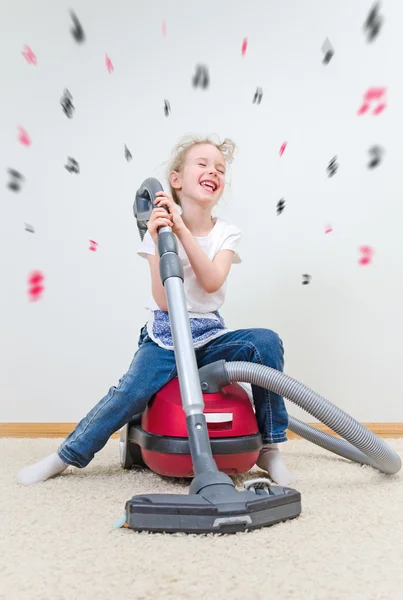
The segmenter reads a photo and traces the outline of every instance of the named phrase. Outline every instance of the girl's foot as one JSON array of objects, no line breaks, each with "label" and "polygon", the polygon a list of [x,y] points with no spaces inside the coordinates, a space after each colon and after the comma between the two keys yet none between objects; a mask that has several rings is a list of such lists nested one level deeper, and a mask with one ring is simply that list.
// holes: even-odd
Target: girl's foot
[{"label": "girl's foot", "polygon": [[21,485],[30,485],[35,483],[42,482],[53,476],[57,475],[64,471],[69,465],[63,462],[60,458],[57,453],[53,453],[40,461],[30,466],[22,468],[18,473],[17,480]]},{"label": "girl's foot", "polygon": [[261,469],[268,472],[272,480],[279,485],[287,487],[296,480],[295,476],[287,469],[284,463],[277,444],[264,444],[261,450],[256,464]]}]

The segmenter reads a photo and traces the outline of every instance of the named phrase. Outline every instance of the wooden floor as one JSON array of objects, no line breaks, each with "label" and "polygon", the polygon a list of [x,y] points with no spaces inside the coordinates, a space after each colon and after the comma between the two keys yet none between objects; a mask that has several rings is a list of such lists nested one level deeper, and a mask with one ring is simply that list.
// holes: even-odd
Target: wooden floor
[{"label": "wooden floor", "polygon": [[[65,438],[73,431],[77,424],[75,423],[0,423],[0,437],[23,438]],[[364,426],[381,438],[399,438],[403,437],[403,423],[363,423]],[[324,432],[335,435],[329,428],[320,423],[308,423],[313,427]],[[287,435],[288,439],[296,439],[300,437],[288,430]],[[119,431],[112,435],[112,439],[119,437]]]}]

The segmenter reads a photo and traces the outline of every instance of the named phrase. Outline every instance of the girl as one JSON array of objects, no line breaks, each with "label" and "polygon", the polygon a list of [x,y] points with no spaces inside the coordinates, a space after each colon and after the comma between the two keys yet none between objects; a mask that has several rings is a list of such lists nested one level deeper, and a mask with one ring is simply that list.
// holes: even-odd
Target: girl
[{"label": "girl", "polygon": [[[240,230],[222,219],[212,217],[211,212],[224,192],[227,164],[232,162],[235,146],[228,138],[221,145],[208,139],[186,138],[177,145],[168,172],[168,176],[171,194],[159,191],[143,242],[137,254],[148,259],[151,274],[152,294],[146,307],[151,311],[151,318],[141,330],[137,350],[126,374],[88,414],[53,454],[19,472],[18,483],[27,485],[43,481],[62,472],[70,465],[80,468],[87,466],[97,452],[103,448],[112,434],[145,410],[148,403],[155,393],[177,375],[165,290],[159,272],[159,255],[156,247],[159,227],[170,225],[178,241],[178,250],[184,269],[184,288],[197,361],[199,367],[217,360],[255,362],[283,371],[283,345],[278,335],[271,330],[260,328],[235,330],[228,330],[218,311],[225,299],[227,277],[232,265],[242,262],[236,251],[241,238]],[[279,485],[288,486],[294,479],[283,463],[277,444],[286,441],[288,418],[283,397],[253,384],[252,389],[257,421],[263,444],[257,463]]]}]

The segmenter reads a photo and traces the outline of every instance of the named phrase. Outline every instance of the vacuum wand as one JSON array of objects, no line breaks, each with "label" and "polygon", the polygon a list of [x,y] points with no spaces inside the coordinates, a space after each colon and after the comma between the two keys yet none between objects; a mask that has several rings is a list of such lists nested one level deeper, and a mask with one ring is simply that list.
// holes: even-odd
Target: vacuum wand
[{"label": "vacuum wand", "polygon": [[[186,415],[189,443],[195,475],[211,471],[219,472],[212,454],[206,420],[204,414],[204,404],[200,381],[183,284],[184,278],[183,267],[178,254],[178,247],[176,238],[170,226],[159,227],[157,245],[160,258],[160,269],[161,281],[165,288],[176,362],[183,409]],[[143,183],[136,195],[134,211],[140,233],[147,229],[147,222],[150,218],[156,193],[163,189],[159,181],[153,178],[148,178]]]}]

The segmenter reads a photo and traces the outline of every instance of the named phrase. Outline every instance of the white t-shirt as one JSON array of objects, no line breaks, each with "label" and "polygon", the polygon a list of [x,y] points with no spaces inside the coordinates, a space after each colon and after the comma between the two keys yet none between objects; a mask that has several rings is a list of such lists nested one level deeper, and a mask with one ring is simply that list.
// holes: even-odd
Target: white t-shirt
[{"label": "white t-shirt", "polygon": [[[209,293],[205,292],[198,282],[195,274],[183,246],[176,235],[178,247],[178,255],[182,262],[184,273],[184,290],[187,303],[187,308],[189,313],[210,313],[218,310],[223,304],[225,299],[227,284],[226,280],[219,290],[213,293]],[[216,217],[214,226],[207,237],[198,237],[194,236],[196,241],[212,261],[219,251],[227,249],[234,251],[232,264],[238,264],[242,262],[236,250],[241,240],[242,234],[239,228],[227,222],[219,217]],[[147,231],[144,237],[141,246],[136,253],[145,259],[147,254],[155,255],[156,247],[148,231]],[[151,294],[145,308],[152,311],[160,310],[160,309]]]}]

